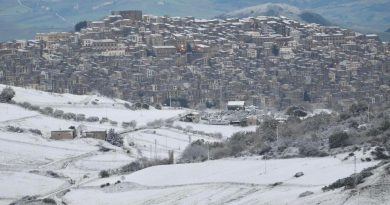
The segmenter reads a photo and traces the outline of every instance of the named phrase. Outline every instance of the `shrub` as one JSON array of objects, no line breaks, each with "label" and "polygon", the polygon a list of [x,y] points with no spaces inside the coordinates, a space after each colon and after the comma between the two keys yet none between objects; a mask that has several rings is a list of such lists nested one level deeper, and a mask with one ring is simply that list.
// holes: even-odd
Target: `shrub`
[{"label": "shrub", "polygon": [[53,114],[53,108],[51,107],[46,107],[42,109],[41,108],[40,112],[45,115],[49,115]]},{"label": "shrub", "polygon": [[122,122],[122,126],[123,128],[127,128],[130,127],[130,122]]},{"label": "shrub", "polygon": [[366,104],[359,102],[361,103],[356,104],[352,104],[349,109],[350,113],[354,116],[357,116],[367,111],[368,110],[368,106]]},{"label": "shrub", "polygon": [[109,119],[105,117],[104,117],[100,120],[100,124],[102,124],[110,121],[109,120]]},{"label": "shrub", "polygon": [[390,121],[388,120],[386,120],[382,122],[379,128],[379,129],[383,131],[383,132],[388,130],[390,127]]},{"label": "shrub", "polygon": [[350,189],[354,187],[354,186],[364,182],[364,179],[374,174],[371,172],[372,168],[366,168],[368,169],[364,169],[362,172],[355,174],[357,175],[353,174],[351,176],[337,180],[337,181],[329,185],[322,188],[323,191],[326,191],[335,189],[339,188],[344,187],[347,189]]},{"label": "shrub", "polygon": [[32,107],[31,103],[27,102],[23,102],[21,105],[23,108],[30,109],[31,105]]},{"label": "shrub", "polygon": [[66,113],[64,114],[63,114],[62,118],[68,120],[76,120],[76,114],[72,113]]},{"label": "shrub", "polygon": [[142,104],[142,109],[150,110],[149,109],[149,105],[147,104]]},{"label": "shrub", "polygon": [[64,111],[60,110],[56,110],[53,112],[53,116],[56,118],[61,118],[64,113]]},{"label": "shrub", "polygon": [[129,125],[130,125],[131,128],[135,129],[137,125],[137,122],[134,120],[132,120]]},{"label": "shrub", "polygon": [[143,169],[143,162],[142,164],[140,160],[136,160],[138,161],[135,161],[123,166],[122,168],[121,166],[121,172],[124,173],[128,173],[137,171]]},{"label": "shrub", "polygon": [[299,147],[299,152],[302,156],[309,157],[322,157],[327,156],[329,155],[325,152],[321,151],[316,147],[312,145],[303,145]]},{"label": "shrub", "polygon": [[125,108],[130,109],[131,109],[131,107],[129,103],[125,103],[124,106]]},{"label": "shrub", "polygon": [[243,132],[239,132],[234,134],[233,135],[228,141],[228,144],[227,144],[231,151],[231,155],[235,156],[246,149],[249,143],[247,134]]},{"label": "shrub", "polygon": [[7,88],[4,88],[0,94],[0,102],[4,103],[8,103],[12,101],[12,99],[15,95],[15,91],[10,87],[5,87]]},{"label": "shrub", "polygon": [[29,129],[30,132],[34,134],[41,135],[42,135],[42,132],[38,129]]},{"label": "shrub", "polygon": [[331,148],[335,148],[347,146],[348,144],[349,135],[347,133],[343,132],[339,132],[339,133],[332,134],[329,138],[329,147]]},{"label": "shrub", "polygon": [[339,115],[339,119],[342,121],[349,119],[351,116],[350,114],[346,113],[342,113]]},{"label": "shrub", "polygon": [[106,178],[110,176],[108,171],[104,170],[103,170],[99,172],[99,177],[104,178]]},{"label": "shrub", "polygon": [[48,204],[57,204],[55,200],[51,198],[44,198],[42,201],[43,203]]},{"label": "shrub", "polygon": [[142,169],[153,166],[170,164],[170,161],[167,159],[161,159],[163,160],[158,159],[152,160],[148,160],[144,158],[142,158],[135,161],[134,161],[120,168],[119,172],[122,174],[124,174],[141,170]]},{"label": "shrub", "polygon": [[99,121],[99,117],[93,116],[89,117],[85,120],[88,122],[98,122]]},{"label": "shrub", "polygon": [[7,131],[11,132],[22,133],[24,132],[24,129],[20,128],[21,127],[7,126]]},{"label": "shrub", "polygon": [[76,117],[76,121],[84,121],[86,118],[84,114],[77,114]]},{"label": "shrub", "polygon": [[371,153],[371,154],[375,156],[375,159],[380,160],[386,160],[390,159],[390,156],[386,155],[385,153],[385,149],[380,147],[376,147],[374,152],[373,150]]},{"label": "shrub", "polygon": [[36,105],[31,105],[29,109],[31,110],[38,111],[40,110],[40,107]]},{"label": "shrub", "polygon": [[314,192],[309,191],[305,191],[307,192],[304,192],[300,194],[299,195],[298,197],[300,198],[308,196],[314,194]]},{"label": "shrub", "polygon": [[137,109],[141,109],[142,107],[142,103],[138,102],[134,104],[134,107]]},{"label": "shrub", "polygon": [[191,162],[196,161],[203,161],[207,159],[208,155],[208,151],[205,145],[194,144],[190,144],[192,145],[187,146],[183,152],[182,155],[182,160]]}]

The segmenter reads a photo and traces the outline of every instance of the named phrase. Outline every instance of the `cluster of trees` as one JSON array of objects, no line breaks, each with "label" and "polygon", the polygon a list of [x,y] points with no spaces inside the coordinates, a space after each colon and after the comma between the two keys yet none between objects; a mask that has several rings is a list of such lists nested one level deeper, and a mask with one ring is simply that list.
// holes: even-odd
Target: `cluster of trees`
[{"label": "cluster of trees", "polygon": [[[13,126],[7,126],[7,131],[12,132],[20,133],[24,133],[26,130],[22,128]],[[34,134],[38,135],[42,135],[42,134],[41,130],[37,129],[28,129],[28,131]]]},{"label": "cluster of trees", "polygon": [[110,176],[113,175],[122,175],[127,174],[144,169],[149,167],[161,165],[173,164],[173,159],[153,159],[141,158],[136,160],[117,169],[104,170],[100,171],[99,175],[101,178],[105,178]]},{"label": "cluster of trees", "polygon": [[[107,119],[109,118],[104,117],[100,119],[100,118],[96,116],[92,116],[86,117],[86,115],[84,114],[79,114],[68,112],[67,113],[62,110],[58,109],[54,109],[51,107],[44,107],[42,108],[36,105],[32,105],[32,104],[28,102],[24,102],[22,103],[16,103],[16,105],[18,105],[26,109],[40,112],[41,114],[54,117],[54,118],[58,118],[67,120],[71,120],[79,122],[85,121],[88,122],[100,122],[100,124],[106,123],[110,123],[113,126],[117,126],[118,122]],[[134,124],[133,122],[132,125]]]}]

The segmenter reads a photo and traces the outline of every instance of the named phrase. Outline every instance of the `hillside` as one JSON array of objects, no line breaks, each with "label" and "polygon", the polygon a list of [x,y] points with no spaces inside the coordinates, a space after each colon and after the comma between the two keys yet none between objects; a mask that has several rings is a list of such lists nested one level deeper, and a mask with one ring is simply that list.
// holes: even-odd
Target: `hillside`
[{"label": "hillside", "polygon": [[[200,163],[159,166],[145,169],[128,175],[113,177],[88,183],[77,189],[72,190],[62,197],[67,204],[78,204],[87,199],[92,205],[101,203],[108,204],[168,204],[172,203],[185,204],[191,203],[198,204],[305,204],[338,204],[344,201],[351,205],[350,201],[355,201],[356,197],[348,198],[349,191],[337,190],[323,193],[320,188],[353,173],[354,167],[353,160],[342,161],[344,154],[336,157],[294,159],[272,160],[263,160],[259,158],[244,158],[217,160]],[[372,166],[378,162],[358,162],[357,171]],[[313,192],[311,196],[299,198],[299,195],[308,191]],[[296,179],[293,175],[298,172],[304,172],[303,176]],[[371,200],[368,196],[361,196],[360,201]],[[107,183],[111,184],[103,189],[98,186]],[[379,203],[379,199],[373,200]],[[120,183],[115,184],[119,179]]]},{"label": "hillside", "polygon": [[300,10],[299,8],[285,4],[278,4],[266,3],[268,4],[263,4],[255,6],[242,9],[218,16],[220,18],[227,18],[232,17],[241,18],[261,16],[284,16],[297,21],[308,23],[316,23],[322,25],[329,26],[333,24],[327,20],[319,14],[312,12]]},{"label": "hillside", "polygon": [[[210,156],[215,157],[217,146],[228,146],[238,137],[242,137],[240,143],[234,143],[232,148],[236,148],[246,141],[246,147],[252,143],[244,138],[253,136],[256,127],[233,127],[229,125],[214,125],[189,123],[176,121],[179,115],[187,112],[186,110],[156,109],[132,111],[124,106],[125,101],[107,98],[98,94],[86,95],[56,94],[16,87],[12,87],[16,94],[14,98],[15,104],[0,103],[0,190],[0,204],[33,204],[46,200],[54,200],[58,203],[82,204],[86,201],[90,204],[186,204],[190,203],[201,204],[308,204],[354,204],[358,201],[368,204],[380,204],[389,201],[388,179],[390,167],[387,161],[380,161],[378,157],[380,148],[368,143],[344,148],[329,149],[330,156],[320,157],[304,157],[294,154],[294,147],[284,148],[284,153],[292,152],[294,158],[277,158],[277,150],[283,150],[275,147],[274,155],[270,152],[271,159],[264,158],[264,155],[251,154],[243,149],[244,155],[228,156],[200,162],[167,165],[168,152],[172,150],[176,161],[181,162],[190,147],[196,155],[208,150],[196,149],[196,145],[208,143]],[[78,137],[72,140],[50,140],[50,131],[67,129],[71,126],[82,127],[87,130],[107,130],[112,128],[119,132],[123,140],[123,147],[116,147],[103,140]],[[83,113],[96,116],[106,116],[119,122],[135,120],[137,125],[135,130],[104,122],[75,121],[42,112],[42,108],[49,106],[69,112]],[[328,186],[341,179],[364,170],[364,179],[360,180],[356,190],[337,187],[329,191],[323,191],[324,186]],[[327,114],[311,114],[306,118],[309,126],[314,126],[312,117],[320,119],[333,113]],[[383,158],[387,158],[388,152],[382,151]],[[286,133],[281,125],[280,134]],[[364,169],[381,164],[367,171]],[[217,138],[213,133],[222,133]],[[29,102],[31,106],[26,106],[23,102]],[[246,131],[239,134],[231,135],[241,131]],[[302,127],[297,131],[308,129]],[[0,89],[6,87],[0,84]],[[286,138],[280,137],[281,142]]]},{"label": "hillside", "polygon": [[0,0],[1,9],[0,10],[0,40],[5,40],[25,38],[32,38],[36,32],[63,31],[69,31],[73,29],[73,25],[82,20],[97,20],[108,14],[112,10],[135,9],[143,10],[145,14],[180,16],[194,16],[200,18],[210,18],[237,10],[266,3],[276,3],[292,5],[304,11],[310,11],[320,15],[329,21],[341,26],[371,33],[382,31],[389,26],[389,21],[390,15],[387,8],[390,8],[390,2],[386,0],[373,1],[361,0],[345,0],[339,1],[333,0],[329,1],[325,0],[316,1],[312,0],[307,1],[295,0],[247,0],[243,1],[229,0],[202,0],[198,1],[182,0],[150,0],[146,1],[134,0],[99,0],[95,1],[67,0],[48,0],[44,1],[28,0]]},{"label": "hillside", "polygon": [[[124,106],[125,101],[107,98],[99,95],[78,95],[50,93],[17,87],[11,87],[16,93],[14,98],[15,104],[0,103],[0,148],[1,152],[0,163],[0,204],[8,204],[25,196],[38,195],[42,196],[55,193],[99,179],[98,174],[102,170],[119,168],[140,158],[157,159],[167,158],[169,150],[173,150],[177,158],[190,142],[189,137],[193,140],[203,140],[211,142],[216,142],[221,140],[202,133],[188,132],[182,129],[157,125],[167,119],[176,119],[178,115],[187,112],[186,110],[165,109],[159,110],[153,108],[149,110],[130,110]],[[64,140],[60,141],[49,139],[51,131],[68,129],[72,126],[88,131],[106,130],[113,129],[121,133],[124,141],[123,147],[115,147],[104,141],[90,138],[78,138],[71,140]],[[59,109],[69,112],[85,113],[87,117],[92,115],[100,118],[107,117],[118,122],[117,126],[106,122],[99,122],[77,121],[47,114],[41,111],[46,107],[51,107],[55,110]],[[133,120],[137,122],[137,131],[122,127],[121,122],[128,122]],[[7,86],[0,85],[0,91]],[[26,101],[31,106],[24,106]]]}]

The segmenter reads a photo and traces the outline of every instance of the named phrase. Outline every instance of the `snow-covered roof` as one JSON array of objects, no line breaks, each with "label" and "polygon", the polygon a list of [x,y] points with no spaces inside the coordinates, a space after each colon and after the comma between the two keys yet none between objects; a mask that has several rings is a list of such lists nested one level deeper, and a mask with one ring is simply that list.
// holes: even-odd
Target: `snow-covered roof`
[{"label": "snow-covered roof", "polygon": [[228,106],[244,106],[245,102],[246,101],[229,101],[228,104]]}]

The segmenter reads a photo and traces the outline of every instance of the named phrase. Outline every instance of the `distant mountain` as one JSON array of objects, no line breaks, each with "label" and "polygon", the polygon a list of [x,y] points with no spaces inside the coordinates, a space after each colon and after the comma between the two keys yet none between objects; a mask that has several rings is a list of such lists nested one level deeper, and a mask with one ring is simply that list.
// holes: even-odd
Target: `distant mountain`
[{"label": "distant mountain", "polygon": [[[253,6],[270,3],[288,5],[295,5],[290,7],[299,8],[300,13],[294,13],[296,18],[308,22],[315,22],[325,25],[330,22],[349,28],[368,33],[378,33],[389,27],[390,17],[390,0],[275,0],[168,0],[0,0],[0,41],[25,38],[32,38],[36,32],[61,31],[69,31],[73,29],[73,25],[78,22],[84,20],[97,20],[108,14],[113,10],[123,10],[134,9],[143,10],[145,14],[180,16],[194,16],[198,18],[212,18],[216,16]],[[270,15],[274,11],[278,12],[278,9],[270,11]]]},{"label": "distant mountain", "polygon": [[386,32],[390,33],[390,28],[385,31]]},{"label": "distant mountain", "polygon": [[220,15],[216,17],[221,18],[235,17],[242,18],[254,16],[283,16],[299,21],[309,23],[316,23],[321,25],[329,26],[333,24],[320,15],[316,13],[309,11],[303,11],[296,7],[285,4],[279,4],[269,3],[246,8]]}]

